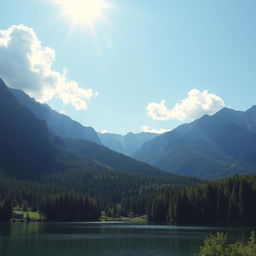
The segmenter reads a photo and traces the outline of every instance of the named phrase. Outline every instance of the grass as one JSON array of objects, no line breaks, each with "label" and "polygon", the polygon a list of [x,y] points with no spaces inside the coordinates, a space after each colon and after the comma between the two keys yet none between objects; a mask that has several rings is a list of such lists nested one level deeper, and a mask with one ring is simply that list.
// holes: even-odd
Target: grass
[{"label": "grass", "polygon": [[14,214],[15,213],[23,214],[24,217],[21,219],[12,219],[12,221],[27,221],[27,219],[28,217],[30,221],[39,221],[45,219],[43,218],[42,218],[39,212],[28,211],[14,210]]},{"label": "grass", "polygon": [[119,217],[115,217],[101,216],[100,220],[103,221],[126,221],[133,222],[142,223],[146,223],[147,221],[146,217],[142,216],[144,217],[121,217],[123,216]]}]

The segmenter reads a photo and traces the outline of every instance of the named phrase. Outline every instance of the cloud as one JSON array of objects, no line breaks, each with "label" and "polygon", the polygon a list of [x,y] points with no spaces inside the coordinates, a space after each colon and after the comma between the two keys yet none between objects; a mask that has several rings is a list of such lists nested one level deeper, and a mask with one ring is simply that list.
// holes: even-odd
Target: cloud
[{"label": "cloud", "polygon": [[142,131],[148,133],[155,133],[160,134],[165,133],[171,130],[165,129],[152,129],[148,126],[144,125],[146,126],[141,126]]},{"label": "cloud", "polygon": [[92,98],[95,94],[92,89],[84,89],[80,87],[76,81],[68,79],[66,69],[61,73],[53,70],[52,66],[56,59],[55,52],[53,49],[42,45],[33,29],[23,25],[14,25],[5,30],[0,30],[0,76],[10,87],[24,90],[27,93],[32,97],[41,102],[46,102],[53,98],[60,99],[65,104],[71,104],[78,110],[86,110],[88,100]]},{"label": "cloud", "polygon": [[210,94],[207,90],[201,91],[196,89],[192,89],[192,90],[188,92],[187,98],[183,99],[180,103],[178,103],[171,109],[167,109],[166,103],[164,99],[159,103],[154,102],[150,102],[147,106],[146,110],[148,115],[154,120],[173,120],[175,119],[181,121],[191,121],[201,117],[206,114],[210,115],[215,113],[224,107],[225,105],[224,101],[218,96],[214,94]]},{"label": "cloud", "polygon": [[103,130],[99,133],[104,134],[106,134],[110,132],[107,130]]}]

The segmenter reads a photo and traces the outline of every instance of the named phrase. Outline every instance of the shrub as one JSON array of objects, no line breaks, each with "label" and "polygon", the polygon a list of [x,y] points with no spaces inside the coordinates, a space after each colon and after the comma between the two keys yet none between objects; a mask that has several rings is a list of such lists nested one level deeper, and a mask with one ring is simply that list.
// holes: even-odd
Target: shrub
[{"label": "shrub", "polygon": [[200,251],[197,255],[196,253],[195,256],[255,256],[256,254],[256,237],[255,232],[252,232],[251,236],[248,241],[249,242],[244,243],[244,242],[229,243],[227,237],[227,235],[223,233],[218,233],[215,235],[211,235],[207,238],[204,240],[203,245],[200,249]]}]

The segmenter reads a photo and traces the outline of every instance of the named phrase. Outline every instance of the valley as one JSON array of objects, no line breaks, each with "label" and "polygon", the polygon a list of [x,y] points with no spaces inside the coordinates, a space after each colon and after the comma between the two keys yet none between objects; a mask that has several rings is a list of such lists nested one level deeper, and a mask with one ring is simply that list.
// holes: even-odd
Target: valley
[{"label": "valley", "polygon": [[[135,155],[135,159],[110,149],[101,140],[105,135],[96,133],[94,129],[82,126],[71,119],[35,101],[23,92],[9,89],[1,79],[0,90],[0,110],[2,121],[0,134],[1,152],[0,167],[1,171],[0,188],[1,216],[2,220],[12,219],[13,209],[24,211],[39,212],[42,220],[67,221],[87,221],[98,220],[103,216],[110,218],[124,218],[145,216],[148,223],[184,224],[195,225],[232,224],[254,225],[256,197],[253,153],[256,152],[255,143],[256,112],[254,107],[245,112],[224,109],[212,116],[205,116],[189,124],[185,124],[163,135],[141,134],[130,134],[125,137],[128,144],[129,138],[141,138],[141,146]],[[108,140],[113,136],[115,140],[118,135],[109,135]],[[154,163],[157,156],[160,166]],[[150,157],[148,161],[145,156],[148,151]],[[239,148],[232,146],[235,141]],[[228,133],[228,128],[233,131]]]}]

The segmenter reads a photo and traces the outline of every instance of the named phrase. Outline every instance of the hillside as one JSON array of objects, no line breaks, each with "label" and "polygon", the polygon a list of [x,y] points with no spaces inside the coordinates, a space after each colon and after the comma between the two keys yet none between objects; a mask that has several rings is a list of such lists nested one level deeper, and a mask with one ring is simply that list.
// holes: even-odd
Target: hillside
[{"label": "hillside", "polygon": [[94,143],[88,141],[82,140],[78,140],[67,138],[61,138],[64,142],[66,150],[75,154],[79,156],[83,159],[92,159],[105,166],[112,169],[130,173],[144,174],[148,175],[161,176],[165,176],[168,174],[168,176],[173,176],[174,180],[178,178],[177,175],[169,174],[159,169],[151,166],[148,164],[135,160],[132,158],[117,152],[111,150],[106,147],[100,146]]},{"label": "hillside", "polygon": [[29,179],[38,179],[46,174],[75,170],[92,171],[90,170],[106,171],[110,170],[123,173],[123,172],[158,176],[168,176],[169,180],[173,179],[173,182],[189,182],[188,178],[171,175],[159,169],[138,161],[97,144],[89,141],[70,138],[53,136],[48,130],[46,122],[38,119],[25,107],[20,104],[10,92],[1,79],[0,90],[0,112],[1,120],[0,135],[1,149],[0,169],[4,169],[8,174],[11,173],[16,177],[21,177]]},{"label": "hillside", "polygon": [[[48,130],[46,122],[38,119],[25,107],[20,104],[10,92],[2,80],[0,80],[0,115],[1,119],[0,134],[0,197],[1,207],[9,203],[22,210],[25,206],[35,211],[41,210],[49,219],[60,220],[93,220],[99,218],[75,217],[58,214],[63,212],[61,207],[62,197],[68,198],[74,203],[88,205],[84,202],[92,201],[97,209],[97,217],[100,213],[100,208],[112,215],[113,209],[117,205],[122,214],[126,216],[131,212],[139,214],[145,214],[147,202],[153,193],[159,192],[168,187],[182,187],[197,184],[198,180],[167,173],[161,170],[111,150],[95,143],[80,139],[54,137]],[[59,205],[52,213],[51,206],[52,201],[59,201]],[[93,212],[93,206],[90,211]]]},{"label": "hillside", "polygon": [[45,122],[37,119],[34,116],[30,111],[18,103],[9,91],[2,80],[0,78],[0,118],[1,122],[0,129],[0,168],[6,169],[11,173],[15,173],[18,177],[33,176],[41,172],[48,172],[55,164],[54,159],[56,152],[51,143],[51,138]]},{"label": "hillside", "polygon": [[69,117],[65,115],[61,114],[54,110],[49,107],[48,105],[40,103],[31,98],[21,90],[14,89],[10,89],[11,92],[19,102],[21,104],[28,108],[38,119],[46,121],[49,130],[52,134],[63,137],[68,137],[76,139],[83,139],[91,141],[101,145],[100,139],[95,131],[92,127],[87,127],[83,126],[79,123],[73,120]]},{"label": "hillside", "polygon": [[244,176],[237,176],[215,181],[200,184],[189,188],[167,189],[163,192],[155,195],[149,205],[148,214],[149,220],[153,222],[167,222],[173,225],[212,225],[216,226],[225,225],[234,225],[255,226],[256,222],[255,220],[256,210],[255,204],[256,202],[256,175],[246,175]]},{"label": "hillside", "polygon": [[143,161],[162,169],[182,175],[192,176],[207,179],[213,179],[231,176],[237,174],[247,174],[256,172],[256,107],[254,106],[245,112],[224,108],[212,116],[206,115],[199,119],[189,124],[182,125],[172,131],[162,135],[144,144],[139,150],[136,155],[136,159]]}]

